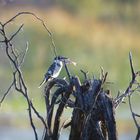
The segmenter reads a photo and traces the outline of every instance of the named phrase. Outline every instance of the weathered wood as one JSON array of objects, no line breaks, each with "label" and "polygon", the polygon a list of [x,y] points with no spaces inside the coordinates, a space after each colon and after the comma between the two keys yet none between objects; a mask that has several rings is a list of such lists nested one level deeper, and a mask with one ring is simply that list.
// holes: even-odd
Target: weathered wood
[{"label": "weathered wood", "polygon": [[52,135],[53,139],[54,140],[58,140],[59,138],[59,134],[60,120],[62,114],[67,101],[69,97],[72,92],[72,87],[73,89],[72,85],[69,85],[66,90],[65,93],[65,94],[62,99],[62,101],[59,105],[55,116],[54,126],[53,131],[53,137]]},{"label": "weathered wood", "polygon": [[[109,96],[103,89],[102,86],[103,82],[104,81],[95,79],[91,80],[85,79],[87,80],[82,83],[82,85],[78,77],[71,77],[70,80],[69,84],[66,82],[56,79],[49,84],[47,86],[45,91],[46,91],[45,95],[47,100],[46,99],[47,111],[47,119],[48,125],[49,127],[52,131],[52,136],[49,137],[53,140],[58,140],[60,131],[59,132],[60,127],[60,123],[62,114],[63,114],[64,108],[66,105],[72,107],[73,107],[72,117],[70,122],[68,126],[70,126],[70,131],[69,140],[107,140],[105,139],[112,140],[117,140],[117,135],[115,119],[114,114],[114,108],[112,99]],[[58,104],[58,108],[56,112],[55,117],[54,123],[52,126],[52,121],[53,113],[55,104],[57,99],[59,95],[62,95],[60,101]],[[51,97],[50,92],[51,88],[56,85],[58,86],[58,87]],[[74,95],[75,101],[71,101],[70,99],[70,95]],[[45,140],[50,140],[47,135],[46,135],[44,139]],[[53,125],[53,131],[52,128]]]},{"label": "weathered wood", "polygon": [[[68,85],[67,81],[66,81],[63,79],[54,79],[48,83],[45,88],[45,99],[47,114],[46,120],[48,125],[48,127],[51,132],[52,135],[52,120],[53,114],[55,103],[59,95],[61,95],[64,91],[65,93],[65,89]],[[45,134],[43,139],[46,140],[52,140],[53,135],[49,136],[46,130],[45,129]],[[51,89],[55,86],[57,85],[59,87],[53,94],[51,99],[51,97],[50,92],[51,94]]]},{"label": "weathered wood", "polygon": [[109,140],[113,140],[111,139],[116,140],[117,140],[117,136],[116,125],[114,113],[114,109],[113,100],[108,96],[107,95],[105,92],[101,92],[99,96],[99,102],[101,110],[101,115],[103,115],[102,118],[104,121],[107,129],[108,139]]}]

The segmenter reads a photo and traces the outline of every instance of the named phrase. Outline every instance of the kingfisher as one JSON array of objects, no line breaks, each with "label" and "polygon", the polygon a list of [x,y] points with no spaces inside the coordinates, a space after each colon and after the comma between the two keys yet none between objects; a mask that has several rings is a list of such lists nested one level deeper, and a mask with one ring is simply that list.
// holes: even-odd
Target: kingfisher
[{"label": "kingfisher", "polygon": [[71,64],[76,65],[76,63],[72,61],[68,58],[62,56],[58,56],[54,58],[53,62],[48,69],[47,73],[45,75],[43,80],[39,86],[39,88],[48,81],[50,80],[58,77],[61,71],[64,64],[64,63],[67,64],[73,63]]}]

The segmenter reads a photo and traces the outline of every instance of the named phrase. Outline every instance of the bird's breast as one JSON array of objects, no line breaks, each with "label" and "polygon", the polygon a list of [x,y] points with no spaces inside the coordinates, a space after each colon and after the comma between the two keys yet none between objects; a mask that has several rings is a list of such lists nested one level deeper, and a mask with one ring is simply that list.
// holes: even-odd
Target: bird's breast
[{"label": "bird's breast", "polygon": [[63,64],[61,63],[57,63],[53,72],[53,73],[52,77],[54,78],[58,77],[58,76],[60,73],[63,66]]}]

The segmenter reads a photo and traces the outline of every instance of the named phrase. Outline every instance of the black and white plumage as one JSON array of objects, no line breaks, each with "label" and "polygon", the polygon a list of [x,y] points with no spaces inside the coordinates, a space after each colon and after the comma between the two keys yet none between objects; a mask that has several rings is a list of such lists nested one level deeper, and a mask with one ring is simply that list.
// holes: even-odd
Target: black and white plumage
[{"label": "black and white plumage", "polygon": [[76,65],[76,63],[72,61],[68,58],[61,56],[57,56],[56,58],[55,56],[53,63],[52,64],[48,69],[47,73],[45,75],[44,79],[40,85],[39,88],[48,81],[54,78],[57,78],[59,75],[62,69],[63,65],[63,63],[74,63],[72,64]]}]

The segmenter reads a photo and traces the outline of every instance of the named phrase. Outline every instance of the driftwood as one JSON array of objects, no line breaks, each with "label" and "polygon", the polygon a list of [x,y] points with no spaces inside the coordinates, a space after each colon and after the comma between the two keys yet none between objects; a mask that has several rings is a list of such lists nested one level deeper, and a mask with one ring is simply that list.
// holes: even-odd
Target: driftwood
[{"label": "driftwood", "polygon": [[[132,56],[130,52],[129,56],[132,79],[130,83],[126,89],[123,93],[119,93],[116,98],[113,99],[109,90],[104,90],[103,86],[106,82],[107,74],[109,73],[104,73],[104,71],[101,67],[101,77],[98,79],[93,78],[89,79],[86,72],[81,70],[85,78],[82,83],[77,76],[71,76],[68,69],[67,65],[65,63],[65,69],[67,74],[68,80],[62,79],[54,79],[48,82],[45,87],[44,92],[44,98],[46,106],[46,114],[45,118],[41,116],[39,112],[35,107],[32,100],[30,99],[27,85],[22,74],[21,66],[24,62],[25,57],[29,46],[26,46],[27,49],[22,53],[17,51],[12,43],[13,40],[20,31],[23,26],[23,24],[19,27],[17,31],[10,36],[12,37],[8,37],[5,29],[9,23],[13,22],[17,17],[24,15],[31,15],[41,22],[41,23],[50,36],[55,55],[57,55],[55,45],[51,33],[48,29],[43,20],[38,17],[34,13],[26,12],[21,12],[16,15],[6,22],[4,23],[0,22],[0,33],[3,39],[0,43],[4,44],[5,51],[8,58],[13,69],[12,73],[13,75],[13,79],[9,87],[0,101],[1,105],[10,92],[11,88],[15,88],[15,90],[21,93],[26,100],[28,108],[29,120],[35,136],[35,139],[38,140],[38,136],[34,122],[32,117],[34,113],[43,125],[44,129],[42,140],[59,140],[62,130],[68,127],[70,128],[70,132],[68,138],[70,140],[118,140],[117,134],[115,118],[115,111],[120,104],[128,96],[130,110],[132,114],[133,119],[138,131],[136,138],[136,140],[140,139],[140,126],[136,119],[136,118],[140,116],[139,114],[133,112],[133,109],[131,103],[131,95],[136,91],[140,91],[140,83],[136,82],[140,75],[140,72],[135,72],[132,61]],[[61,119],[64,109],[69,107],[73,109],[72,114],[71,120],[67,123]],[[54,108],[57,107],[56,114]]]}]

